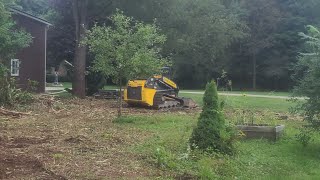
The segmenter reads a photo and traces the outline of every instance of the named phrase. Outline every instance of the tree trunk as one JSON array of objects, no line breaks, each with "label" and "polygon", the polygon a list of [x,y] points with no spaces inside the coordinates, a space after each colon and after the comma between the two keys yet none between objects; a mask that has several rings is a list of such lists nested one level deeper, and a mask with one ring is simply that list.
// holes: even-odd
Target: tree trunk
[{"label": "tree trunk", "polygon": [[256,90],[256,69],[257,65],[256,62],[257,64],[256,60],[256,56],[254,53],[252,58],[253,62],[253,90]]},{"label": "tree trunk", "polygon": [[75,22],[76,36],[75,56],[74,59],[74,68],[73,81],[72,86],[74,95],[75,95],[80,98],[84,98],[85,96],[85,91],[86,87],[85,82],[86,60],[87,50],[86,46],[81,44],[81,42],[85,37],[86,30],[88,26],[87,19],[87,10],[88,0],[73,0],[72,9],[73,7],[73,17]]}]

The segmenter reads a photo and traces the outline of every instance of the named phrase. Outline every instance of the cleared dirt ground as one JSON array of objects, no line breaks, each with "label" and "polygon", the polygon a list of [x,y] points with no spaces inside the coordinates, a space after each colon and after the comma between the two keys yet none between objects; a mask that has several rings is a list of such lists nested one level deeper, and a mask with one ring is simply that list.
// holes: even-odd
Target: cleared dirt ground
[{"label": "cleared dirt ground", "polygon": [[[116,117],[117,113],[116,102],[112,101],[89,99],[84,100],[74,99],[67,100],[40,101],[27,107],[19,107],[18,110],[32,114],[18,118],[0,116],[0,179],[113,179],[117,178],[130,179],[151,178],[159,175],[159,171],[144,163],[143,157],[130,152],[129,148],[147,139],[151,134],[147,132],[132,128],[124,128],[117,124],[112,122]],[[170,113],[147,109],[136,109],[124,108],[124,114],[140,114],[151,115],[157,113]]]}]

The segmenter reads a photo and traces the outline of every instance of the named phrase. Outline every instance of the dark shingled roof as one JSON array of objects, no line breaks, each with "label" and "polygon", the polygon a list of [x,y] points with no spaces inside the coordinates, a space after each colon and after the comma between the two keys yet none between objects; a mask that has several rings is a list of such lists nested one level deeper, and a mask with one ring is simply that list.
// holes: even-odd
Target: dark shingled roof
[{"label": "dark shingled roof", "polygon": [[34,20],[47,25],[50,26],[52,26],[52,24],[45,20],[40,18],[28,13],[22,11],[14,8],[10,8],[10,11],[17,14],[21,14],[20,15],[28,17]]}]

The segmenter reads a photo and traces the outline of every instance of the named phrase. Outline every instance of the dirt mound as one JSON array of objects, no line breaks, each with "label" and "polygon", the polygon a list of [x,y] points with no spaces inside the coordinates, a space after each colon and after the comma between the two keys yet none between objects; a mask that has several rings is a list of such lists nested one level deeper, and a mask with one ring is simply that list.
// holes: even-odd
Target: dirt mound
[{"label": "dirt mound", "polygon": [[58,175],[57,175],[51,171],[46,169],[43,165],[38,159],[34,157],[30,157],[13,151],[7,148],[4,148],[0,146],[0,179],[10,179],[8,178],[17,179],[31,177],[36,177],[40,179],[62,179],[60,180],[67,179],[62,176]]},{"label": "dirt mound", "polygon": [[26,155],[20,149],[26,148],[32,145],[41,144],[48,142],[48,138],[21,137],[17,137],[11,138],[0,137],[0,179],[18,179],[22,178],[24,179],[28,177],[36,177],[42,179],[67,179],[62,176],[57,175],[51,171],[45,168],[41,162],[35,157]]},{"label": "dirt mound", "polygon": [[25,137],[17,137],[9,139],[3,138],[5,137],[0,137],[0,147],[13,148],[25,148],[30,146],[31,145],[41,144],[45,143],[49,141],[49,138],[43,138]]}]

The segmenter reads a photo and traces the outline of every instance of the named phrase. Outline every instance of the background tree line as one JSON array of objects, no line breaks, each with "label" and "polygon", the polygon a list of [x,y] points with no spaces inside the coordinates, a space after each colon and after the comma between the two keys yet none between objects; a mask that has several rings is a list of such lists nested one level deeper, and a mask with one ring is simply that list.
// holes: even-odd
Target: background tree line
[{"label": "background tree line", "polygon": [[[110,15],[114,13],[117,8],[123,11],[126,15],[131,16],[140,21],[151,23],[155,22],[161,29],[162,33],[167,36],[162,56],[169,58],[172,62],[174,73],[174,78],[181,87],[190,88],[203,88],[208,80],[219,78],[224,70],[228,72],[228,76],[232,80],[235,87],[241,89],[260,89],[283,90],[291,89],[295,82],[290,78],[293,73],[292,67],[298,60],[299,52],[304,45],[304,40],[299,37],[297,33],[305,31],[305,26],[311,24],[317,26],[320,21],[320,0],[307,0],[303,1],[295,0],[229,0],[225,1],[217,0],[144,0],[127,1],[123,0],[110,0],[106,1],[98,0],[49,0],[17,0],[17,6],[29,12],[47,19],[53,22],[54,26],[49,33],[48,52],[49,66],[56,66],[65,59],[73,63],[77,49],[77,41],[75,19],[73,8],[75,3],[79,3],[77,7],[81,14],[80,4],[85,5],[86,15],[83,20],[88,30],[96,23],[110,25]],[[90,66],[93,57],[89,54],[81,54],[86,59],[85,66]]]}]

